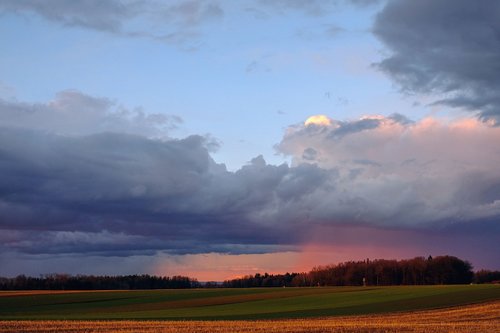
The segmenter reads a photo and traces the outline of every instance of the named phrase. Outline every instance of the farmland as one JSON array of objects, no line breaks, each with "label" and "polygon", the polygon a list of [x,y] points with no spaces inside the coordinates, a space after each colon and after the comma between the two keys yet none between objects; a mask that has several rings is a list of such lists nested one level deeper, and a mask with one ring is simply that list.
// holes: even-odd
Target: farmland
[{"label": "farmland", "polygon": [[200,321],[219,320],[304,319],[314,317],[346,316],[353,315],[361,316],[383,314],[404,311],[419,311],[489,302],[498,308],[500,297],[500,285],[456,285],[452,286],[361,287],[282,288],[228,289],[162,290],[134,291],[104,291],[64,292],[44,291],[0,292],[0,319],[3,325],[9,320],[194,320]]},{"label": "farmland", "polygon": [[0,333],[27,332],[47,333],[58,332],[64,333],[77,332],[95,333],[99,332],[136,333],[200,333],[204,332],[221,333],[279,333],[326,333],[377,332],[394,333],[399,332],[432,333],[497,333],[500,328],[500,301],[488,303],[424,311],[396,313],[381,315],[345,316],[302,319],[282,319],[274,320],[240,321],[132,321],[128,320],[114,321],[0,321]]}]

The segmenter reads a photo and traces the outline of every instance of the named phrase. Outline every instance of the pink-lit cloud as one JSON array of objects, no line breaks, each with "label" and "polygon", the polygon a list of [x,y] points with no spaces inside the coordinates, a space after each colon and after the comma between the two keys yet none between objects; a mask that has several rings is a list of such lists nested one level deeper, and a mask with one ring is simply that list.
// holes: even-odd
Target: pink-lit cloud
[{"label": "pink-lit cloud", "polygon": [[[311,125],[298,125],[290,127],[278,147],[279,151],[292,157],[294,166],[309,164],[336,174],[332,183],[332,191],[310,199],[318,202],[317,206],[329,210],[331,217],[342,210],[342,204],[349,201],[358,202],[358,216],[351,214],[351,218],[360,217],[363,221],[384,225],[419,225],[445,220],[457,222],[498,216],[500,212],[500,197],[498,191],[500,184],[500,156],[497,144],[500,140],[500,128],[477,120],[473,118],[457,120],[449,122],[433,118],[427,118],[417,122],[413,122],[399,115],[389,116],[368,116],[352,121],[341,121],[331,120],[331,124]],[[329,203],[330,207],[322,207],[322,203]]]}]

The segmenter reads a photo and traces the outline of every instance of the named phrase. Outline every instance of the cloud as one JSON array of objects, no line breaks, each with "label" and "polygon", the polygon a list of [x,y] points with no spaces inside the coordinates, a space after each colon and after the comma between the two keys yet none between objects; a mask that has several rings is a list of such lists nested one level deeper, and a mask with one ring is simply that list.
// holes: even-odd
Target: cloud
[{"label": "cloud", "polygon": [[325,185],[319,186],[314,193],[319,195],[311,197],[312,216],[317,220],[346,221],[392,226],[434,227],[447,223],[470,221],[498,216],[500,200],[500,173],[497,167],[500,160],[496,143],[500,141],[500,129],[472,119],[465,119],[449,123],[429,118],[414,123],[399,114],[388,117],[378,116],[367,117],[353,121],[332,121],[330,125],[297,125],[289,128],[281,143],[277,147],[279,151],[292,157],[294,166],[313,165],[330,175],[331,189],[327,190]]},{"label": "cloud", "polygon": [[346,31],[345,29],[334,24],[325,24],[325,25],[306,28],[304,27],[298,29],[295,35],[305,41],[310,41],[319,39],[330,38],[336,38],[340,34]]},{"label": "cloud", "polygon": [[401,1],[390,1],[376,17],[373,31],[388,48],[391,54],[376,65],[396,81],[404,91],[412,93],[435,94],[437,103],[463,108],[477,113],[480,119],[494,121],[498,124],[500,120],[500,99],[497,92],[500,88],[500,81],[498,73],[500,68],[500,2],[492,0],[480,1],[455,0],[435,1],[430,0],[418,1],[405,0]]},{"label": "cloud", "polygon": [[[215,164],[209,156],[204,137],[193,136],[180,140],[157,140],[129,134],[107,133],[70,137],[30,130],[3,127],[1,133],[1,173],[10,175],[0,180],[0,202],[1,230],[23,230],[26,236],[32,231],[38,230],[34,239],[13,248],[29,252],[44,253],[53,250],[75,252],[96,251],[104,252],[114,242],[91,244],[86,241],[105,230],[110,233],[105,237],[123,239],[124,235],[136,235],[150,239],[134,239],[127,243],[126,254],[138,249],[151,249],[159,248],[183,251],[196,250],[196,245],[188,242],[198,240],[197,233],[203,233],[204,225],[214,227],[221,223],[222,215],[212,218],[208,210],[212,205],[205,203],[200,199],[210,199],[210,194],[216,190],[211,187],[211,169],[224,168]],[[60,243],[55,236],[69,236],[68,232],[79,232],[71,242]],[[49,240],[55,241],[51,246],[46,246]],[[193,239],[185,239],[190,234]],[[141,246],[136,247],[134,240]]]},{"label": "cloud", "polygon": [[29,0],[11,1],[7,0],[0,3],[0,8],[5,11],[11,11],[19,13],[29,12],[35,13],[48,20],[68,26],[77,26],[92,29],[117,33],[122,31],[123,21],[132,17],[136,14],[137,7],[123,2],[114,0],[108,1],[100,1],[96,0],[84,1],[51,0],[42,2],[34,0]]},{"label": "cloud", "polygon": [[[34,0],[8,0],[0,2],[0,11],[22,14],[34,14],[53,22],[64,26],[77,27],[131,37],[145,37],[185,47],[196,44],[196,39],[201,35],[200,28],[203,24],[223,17],[224,12],[217,2],[200,0],[171,1],[167,3],[159,1],[133,0],[120,1],[116,0],[101,1],[97,0],[82,1],[60,0],[49,0],[41,2]],[[138,25],[144,28],[137,29]]]},{"label": "cloud", "polygon": [[0,99],[0,124],[11,127],[43,130],[66,135],[85,135],[103,132],[114,132],[164,137],[182,121],[181,117],[159,113],[145,113],[141,108],[128,109],[107,98],[93,97],[74,90],[67,90],[58,93],[53,100],[46,103],[36,103],[32,104],[14,101],[8,101]]},{"label": "cloud", "polygon": [[198,25],[208,20],[218,19],[223,18],[224,12],[220,6],[216,2],[200,1],[180,1],[171,5],[159,14],[162,19],[169,20],[173,20],[177,22],[177,24],[187,26],[193,26]]},{"label": "cloud", "polygon": [[[332,0],[328,1],[280,0],[265,1],[257,0],[247,0],[236,3],[224,0],[178,0],[168,1],[146,0],[110,0],[104,1],[94,0],[82,1],[60,0],[47,0],[42,2],[34,0],[6,0],[0,2],[0,13],[11,13],[25,17],[37,16],[53,23],[64,27],[79,28],[130,38],[144,38],[177,46],[182,50],[189,51],[198,49],[203,43],[204,33],[209,25],[221,23],[226,13],[234,12],[237,16],[243,12],[251,13],[256,19],[266,19],[292,11],[303,15],[315,17],[323,16],[346,6],[364,7],[383,2],[383,0]],[[311,29],[299,29],[296,35],[306,38],[330,38],[335,37],[344,30],[333,24],[328,24],[320,27]]]},{"label": "cloud", "polygon": [[[142,118],[119,113],[114,102],[76,92],[63,92],[50,102],[37,104],[3,103],[0,109],[0,173],[5,176],[0,178],[0,248],[2,252],[35,255],[113,256],[128,257],[166,253],[170,255],[209,253],[263,253],[299,250],[305,242],[360,244],[365,239],[354,236],[359,228],[369,228],[377,236],[385,230],[403,230],[423,244],[427,235],[437,234],[444,239],[451,233],[456,240],[471,234],[483,244],[492,244],[494,223],[500,215],[499,127],[492,127],[475,119],[466,119],[449,123],[430,118],[414,122],[401,115],[369,116],[353,121],[330,120],[326,123],[290,126],[277,149],[293,158],[293,165],[270,165],[259,155],[235,172],[230,172],[210,156],[215,142],[209,137],[194,135],[180,139],[155,135],[155,126],[145,131]],[[97,126],[113,118],[115,127]],[[444,247],[451,248],[453,242],[439,241]],[[341,237],[343,229],[351,230],[348,237]],[[469,225],[479,229],[471,231]],[[74,124],[76,118],[81,127]]]},{"label": "cloud", "polygon": [[274,10],[280,13],[284,13],[291,10],[298,11],[310,16],[321,16],[339,8],[340,6],[351,5],[362,7],[373,5],[385,1],[383,0],[318,0],[257,0],[259,7],[266,7]]}]

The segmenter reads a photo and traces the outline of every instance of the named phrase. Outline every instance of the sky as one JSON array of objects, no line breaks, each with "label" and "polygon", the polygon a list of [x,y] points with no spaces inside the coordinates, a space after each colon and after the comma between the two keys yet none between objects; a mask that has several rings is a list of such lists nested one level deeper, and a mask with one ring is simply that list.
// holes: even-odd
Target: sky
[{"label": "sky", "polygon": [[454,255],[471,262],[475,269],[500,269],[500,2],[493,0],[241,0],[122,0],[4,0],[0,2],[0,260],[0,276],[51,274],[127,274],[188,275],[203,281],[217,281],[257,273],[307,272],[314,266],[368,258],[402,259],[418,256]]}]

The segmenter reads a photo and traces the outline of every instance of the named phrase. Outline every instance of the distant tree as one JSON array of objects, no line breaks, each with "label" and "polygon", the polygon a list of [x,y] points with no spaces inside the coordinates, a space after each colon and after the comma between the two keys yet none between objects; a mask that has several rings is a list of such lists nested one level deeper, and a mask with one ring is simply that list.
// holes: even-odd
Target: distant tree
[{"label": "distant tree", "polygon": [[[472,282],[481,283],[488,283],[500,280],[500,272],[482,270],[473,275],[471,263],[452,256],[439,256],[432,258],[430,255],[427,259],[420,257],[398,261],[381,259],[358,261],[352,261],[331,265],[313,267],[309,273],[261,274],[249,275],[241,278],[224,281],[221,285],[212,285],[206,284],[207,287],[220,286],[234,288],[264,287],[339,286],[360,286],[364,284],[369,285],[407,285],[430,284],[463,284]],[[135,289],[198,288],[202,286],[197,280],[184,276],[163,277],[146,275],[107,276],[80,275],[74,276],[63,274],[50,274],[38,277],[28,277],[24,275],[20,275],[14,278],[0,278],[0,290],[38,289],[43,290],[67,290],[125,289]]]},{"label": "distant tree", "polygon": [[406,285],[429,284],[451,284],[470,283],[473,275],[472,270],[472,266],[466,261],[450,256],[439,256],[435,258],[430,257],[426,259],[422,257],[398,261],[381,259],[339,263],[340,264],[314,267],[308,274],[309,285],[330,286],[362,285],[364,280],[367,285]]},{"label": "distant tree", "polygon": [[173,289],[196,288],[200,286],[197,280],[185,276],[163,277],[144,275],[108,276],[91,276],[81,275],[73,276],[65,274],[50,274],[37,277],[28,277],[21,275],[14,278],[0,278],[0,290],[92,290],[135,289]]},{"label": "distant tree", "polygon": [[471,264],[456,257],[452,256],[438,256],[429,261],[428,260],[427,281],[431,284],[463,284],[472,282],[473,275]]},{"label": "distant tree", "polygon": [[500,271],[481,270],[475,273],[473,281],[476,283],[500,283]]}]

